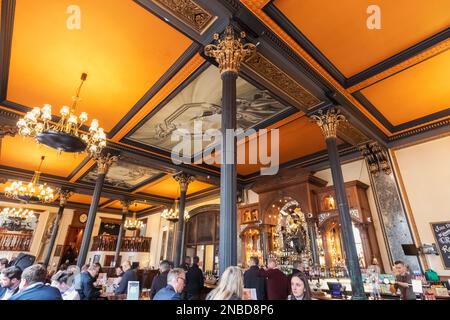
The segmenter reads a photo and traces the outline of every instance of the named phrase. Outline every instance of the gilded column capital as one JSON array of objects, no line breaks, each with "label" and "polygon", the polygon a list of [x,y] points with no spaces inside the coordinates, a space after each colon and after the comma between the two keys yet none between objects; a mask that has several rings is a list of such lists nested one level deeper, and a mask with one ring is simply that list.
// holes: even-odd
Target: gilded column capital
[{"label": "gilded column capital", "polygon": [[127,200],[120,200],[120,201],[122,208],[122,213],[127,214],[129,211],[129,206],[132,205],[133,201]]},{"label": "gilded column capital", "polygon": [[191,175],[182,172],[173,176],[174,179],[178,182],[180,186],[180,190],[183,192],[186,192],[189,184],[195,180],[195,177]]},{"label": "gilded column capital", "polygon": [[98,174],[104,174],[106,175],[111,165],[118,160],[118,156],[114,156],[109,153],[105,156],[99,156],[94,158],[94,159],[96,162],[97,166],[97,170]]},{"label": "gilded column capital", "polygon": [[58,191],[59,203],[60,206],[65,206],[67,203],[67,201],[73,194],[74,193],[68,190],[63,189],[59,189]]},{"label": "gilded column capital", "polygon": [[325,111],[321,110],[316,114],[310,116],[312,120],[316,122],[316,123],[321,129],[325,139],[332,138],[337,138],[337,129],[340,122],[346,121],[345,116],[341,114],[339,110],[335,108],[330,108]]},{"label": "gilded column capital", "polygon": [[210,44],[205,46],[204,51],[205,55],[214,58],[219,65],[221,75],[225,72],[230,72],[239,73],[241,63],[253,55],[256,51],[256,45],[249,43],[243,44],[240,39],[245,37],[245,32],[241,32],[240,38],[235,38],[233,27],[230,25],[225,28],[224,38],[220,39],[218,33],[214,34],[214,38],[217,42],[217,44]]},{"label": "gilded column capital", "polygon": [[371,142],[360,146],[359,149],[361,153],[364,157],[367,163],[370,173],[375,176],[378,176],[379,172],[382,171],[387,175],[391,175],[392,171],[389,161],[388,155],[386,150],[381,147],[377,142]]}]

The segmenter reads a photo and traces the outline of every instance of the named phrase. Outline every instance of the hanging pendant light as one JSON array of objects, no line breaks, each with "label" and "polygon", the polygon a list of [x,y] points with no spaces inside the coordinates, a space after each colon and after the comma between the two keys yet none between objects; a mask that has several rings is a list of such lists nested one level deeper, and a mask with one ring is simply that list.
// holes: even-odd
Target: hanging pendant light
[{"label": "hanging pendant light", "polygon": [[98,156],[106,145],[106,135],[96,119],[92,120],[88,133],[80,133],[79,131],[82,125],[88,120],[88,116],[86,112],[81,112],[78,117],[75,112],[77,104],[80,100],[80,91],[83,84],[87,77],[87,73],[83,73],[81,77],[81,83],[76,92],[76,96],[72,97],[73,102],[71,107],[63,106],[60,111],[60,121],[56,124],[50,123],[52,116],[51,105],[45,104],[42,108],[36,107],[17,122],[19,135],[26,137],[34,137],[38,142],[63,152],[87,152],[94,157]]},{"label": "hanging pendant light", "polygon": [[[144,225],[142,221],[137,219],[136,216],[136,210],[135,210],[131,219],[129,218],[126,220],[124,225],[125,229],[132,231],[134,231],[138,229],[141,229]],[[137,203],[135,203],[135,208],[137,207]]]},{"label": "hanging pendant light", "polygon": [[37,170],[34,174],[31,181],[28,184],[21,181],[13,181],[11,185],[5,188],[5,196],[9,198],[19,200],[23,202],[37,202],[48,203],[53,202],[54,198],[54,190],[50,187],[45,184],[39,184],[40,170],[43,162],[46,156],[42,156],[41,161]]}]

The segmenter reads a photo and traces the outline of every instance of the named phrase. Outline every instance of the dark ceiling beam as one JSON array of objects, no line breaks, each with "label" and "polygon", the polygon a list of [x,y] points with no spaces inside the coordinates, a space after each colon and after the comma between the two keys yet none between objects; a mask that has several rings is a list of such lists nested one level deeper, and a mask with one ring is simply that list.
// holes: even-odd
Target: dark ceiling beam
[{"label": "dark ceiling beam", "polygon": [[8,83],[12,40],[14,20],[16,0],[2,0],[1,5],[1,14],[0,37],[0,61],[1,67],[0,72],[0,101],[6,100]]},{"label": "dark ceiling beam", "polygon": [[[90,205],[79,203],[74,202],[70,202],[70,197],[69,200],[65,206],[66,209],[81,210],[88,211],[90,206]],[[7,197],[2,194],[0,194],[0,201],[23,205],[24,206],[28,205],[27,204],[14,199],[7,198]],[[97,210],[102,213],[107,213],[121,215],[122,211],[118,209],[110,208],[104,208]],[[52,203],[32,203],[29,205],[36,205],[50,207],[55,208],[59,208],[59,202],[58,200]]]},{"label": "dark ceiling beam", "polygon": [[[164,197],[157,196],[138,193],[132,193],[108,187],[104,187],[101,196],[112,199],[119,200],[127,199],[131,201],[139,200],[139,201],[154,205],[166,205],[172,203],[172,199]],[[41,173],[40,181],[55,187],[64,188],[77,193],[89,195],[92,195],[95,186],[85,183],[73,183],[60,178],[52,177]],[[0,167],[0,177],[10,179],[24,180],[27,181],[31,179],[33,175],[33,172],[25,171],[19,171],[15,169]]]}]

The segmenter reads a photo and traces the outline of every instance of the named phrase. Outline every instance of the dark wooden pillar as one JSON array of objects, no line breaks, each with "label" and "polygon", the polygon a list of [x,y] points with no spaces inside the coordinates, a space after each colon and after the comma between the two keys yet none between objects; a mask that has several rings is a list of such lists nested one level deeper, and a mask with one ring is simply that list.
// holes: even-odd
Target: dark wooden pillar
[{"label": "dark wooden pillar", "polygon": [[128,208],[130,204],[130,202],[126,201],[121,201],[122,207],[122,218],[118,236],[117,238],[115,254],[114,259],[114,264],[116,268],[120,265],[119,262],[119,258],[121,250],[122,243],[125,232],[125,224],[128,213]]},{"label": "dark wooden pillar", "polygon": [[184,230],[185,224],[184,215],[186,199],[187,189],[189,184],[193,181],[194,177],[182,172],[174,176],[174,179],[179,183],[181,195],[180,194],[178,213],[179,214],[176,232],[176,248],[174,262],[175,266],[179,266],[183,264],[184,250]]},{"label": "dark wooden pillar", "polygon": [[59,205],[59,209],[54,222],[51,235],[47,252],[44,261],[43,265],[47,268],[49,264],[51,257],[52,252],[55,244],[57,235],[58,233],[60,221],[68,198],[69,198],[71,194],[72,193],[66,190],[60,190],[59,194],[59,198],[60,202]]},{"label": "dark wooden pillar", "polygon": [[[219,252],[219,273],[222,274],[227,267],[237,265],[237,201],[236,190],[237,186],[236,179],[236,139],[235,135],[236,125],[236,81],[240,67],[240,63],[255,53],[256,47],[252,44],[243,44],[240,39],[235,38],[234,31],[232,26],[228,26],[225,31],[223,39],[219,40],[219,35],[215,33],[214,37],[218,42],[217,46],[213,44],[205,46],[205,54],[214,58],[219,65],[223,84],[222,89],[222,102],[221,125],[222,136],[221,159],[220,213]],[[245,33],[241,33],[241,38],[245,38]]]},{"label": "dark wooden pillar", "polygon": [[117,159],[117,156],[112,156],[109,154],[106,156],[101,156],[96,159],[97,168],[98,172],[94,191],[88,215],[88,218],[86,223],[80,250],[77,261],[77,266],[80,268],[85,264],[94,225],[98,207],[101,194],[105,178],[109,168]]},{"label": "dark wooden pillar", "polygon": [[350,214],[341,166],[337,146],[337,128],[340,121],[346,121],[344,117],[336,108],[330,108],[324,113],[321,111],[312,117],[320,127],[325,137],[332,175],[334,188],[338,207],[339,216],[341,227],[341,233],[346,259],[346,263],[349,275],[351,279],[352,295],[352,299],[357,300],[362,300],[366,299],[358,257],[352,227],[352,222]]}]

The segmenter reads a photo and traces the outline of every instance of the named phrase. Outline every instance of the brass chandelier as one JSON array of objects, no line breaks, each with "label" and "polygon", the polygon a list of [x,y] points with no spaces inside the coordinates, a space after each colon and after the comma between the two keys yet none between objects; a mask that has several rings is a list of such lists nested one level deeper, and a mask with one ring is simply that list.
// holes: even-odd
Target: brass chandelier
[{"label": "brass chandelier", "polygon": [[17,208],[3,208],[0,214],[3,218],[14,219],[29,221],[35,217],[34,215],[34,211],[29,209]]},{"label": "brass chandelier", "polygon": [[23,202],[37,202],[48,203],[53,202],[54,198],[54,190],[50,187],[45,184],[39,184],[40,170],[45,157],[41,156],[41,161],[37,170],[34,174],[30,182],[27,184],[21,181],[13,181],[11,185],[5,188],[5,195],[6,197],[22,201]]},{"label": "brass chandelier", "polygon": [[[162,213],[161,212],[161,217],[171,222],[175,223],[179,221],[179,210],[178,199],[176,199],[174,205],[174,206],[169,209],[168,208],[164,209]],[[190,219],[190,216],[188,211],[186,209],[184,212],[184,220],[187,221]]]},{"label": "brass chandelier", "polygon": [[[143,228],[144,225],[142,221],[137,219],[136,216],[136,211],[134,211],[131,220],[130,218],[126,220],[124,225],[125,229],[132,231]],[[137,203],[135,203],[135,206],[137,206]]]},{"label": "brass chandelier", "polygon": [[80,133],[80,129],[84,123],[88,120],[88,116],[86,112],[81,112],[79,116],[75,114],[77,103],[81,100],[79,95],[83,84],[87,77],[87,73],[83,73],[81,77],[81,83],[76,92],[76,96],[72,97],[73,102],[71,107],[63,106],[60,111],[60,121],[56,124],[51,124],[52,116],[51,105],[45,104],[42,108],[36,107],[17,122],[18,131],[21,136],[28,137],[34,137],[38,142],[62,152],[87,152],[94,157],[98,156],[106,145],[106,135],[96,119],[92,120],[88,133]]}]

